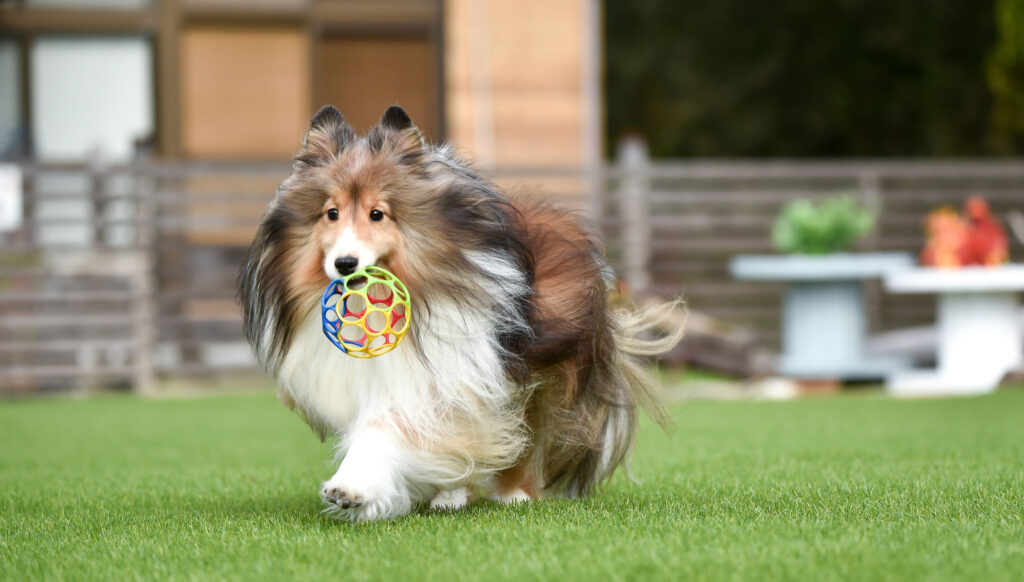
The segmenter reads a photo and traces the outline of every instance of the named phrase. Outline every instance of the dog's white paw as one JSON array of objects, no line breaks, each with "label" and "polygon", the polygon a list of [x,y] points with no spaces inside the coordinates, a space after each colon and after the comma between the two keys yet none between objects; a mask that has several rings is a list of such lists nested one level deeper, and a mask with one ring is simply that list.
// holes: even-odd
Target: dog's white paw
[{"label": "dog's white paw", "polygon": [[384,496],[364,492],[352,487],[332,482],[324,485],[321,491],[321,497],[328,505],[327,512],[349,521],[375,521],[393,519],[407,514],[411,511],[412,503],[408,495],[404,495],[396,491],[390,495]]},{"label": "dog's white paw", "polygon": [[392,519],[408,514],[412,508],[412,500],[405,488],[393,483],[365,484],[353,479],[344,479],[336,475],[332,479],[325,483],[320,491],[321,497],[328,506],[325,511],[348,521],[374,521]]},{"label": "dog's white paw", "polygon": [[531,497],[527,492],[520,488],[516,488],[506,493],[494,495],[494,499],[500,503],[506,505],[512,505],[531,501]]},{"label": "dog's white paw", "polygon": [[469,501],[469,492],[466,487],[456,489],[447,491],[441,491],[430,501],[430,509],[435,510],[457,510],[467,505]]},{"label": "dog's white paw", "polygon": [[338,470],[321,488],[321,497],[329,505],[326,511],[351,521],[373,521],[391,519],[409,514],[415,502],[423,501],[423,494],[413,492],[412,486],[405,475],[408,465],[408,453],[402,442],[386,431],[371,427],[356,431],[351,438],[349,446]]},{"label": "dog's white paw", "polygon": [[362,502],[362,497],[358,492],[352,491],[347,491],[344,485],[329,482],[324,484],[320,492],[321,497],[324,502],[338,507],[342,509],[348,509],[358,507]]}]

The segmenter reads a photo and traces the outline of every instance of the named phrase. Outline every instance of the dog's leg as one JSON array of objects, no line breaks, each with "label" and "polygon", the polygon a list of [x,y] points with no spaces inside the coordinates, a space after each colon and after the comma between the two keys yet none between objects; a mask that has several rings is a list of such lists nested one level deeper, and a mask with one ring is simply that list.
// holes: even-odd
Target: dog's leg
[{"label": "dog's leg", "polygon": [[532,497],[527,492],[522,489],[516,488],[516,489],[503,493],[499,493],[494,496],[494,500],[505,505],[511,505],[531,501]]},{"label": "dog's leg", "polygon": [[500,503],[508,505],[520,503],[532,500],[538,490],[536,483],[536,479],[531,471],[532,461],[531,457],[525,457],[514,466],[504,470],[497,477],[495,489],[491,498]]},{"label": "dog's leg", "polygon": [[457,488],[458,489],[440,491],[430,502],[430,508],[437,510],[455,510],[460,509],[468,504],[470,500],[470,493],[467,487]]},{"label": "dog's leg", "polygon": [[337,472],[322,487],[321,496],[341,517],[353,521],[372,521],[396,518],[408,514],[412,509],[413,501],[409,483],[403,474],[408,464],[408,455],[403,442],[392,433],[384,428],[376,426],[365,426],[349,436],[348,450]]}]

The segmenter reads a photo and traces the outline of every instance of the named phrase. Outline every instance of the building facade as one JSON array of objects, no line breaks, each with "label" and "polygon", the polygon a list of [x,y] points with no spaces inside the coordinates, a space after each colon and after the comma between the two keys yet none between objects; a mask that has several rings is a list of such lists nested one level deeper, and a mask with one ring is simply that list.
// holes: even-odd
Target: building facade
[{"label": "building facade", "polygon": [[[485,169],[524,168],[541,171],[521,180],[563,197],[584,198],[582,172],[597,165],[599,127],[598,2],[589,0],[0,0],[0,179],[8,169],[23,173],[23,197],[15,216],[5,217],[7,191],[0,182],[0,223],[13,225],[0,231],[0,392],[125,380],[145,387],[153,376],[252,369],[254,363],[244,341],[235,296],[235,277],[264,209],[287,170],[311,116],[322,104],[335,104],[358,131],[366,132],[391,103],[403,106],[431,141],[447,140]],[[53,305],[64,305],[75,317],[55,316]]]},{"label": "building facade", "polygon": [[166,160],[286,160],[294,151],[310,115],[322,104],[335,104],[358,130],[365,131],[389,104],[400,103],[432,140],[449,140],[488,167],[577,167],[598,163],[600,132],[599,4],[592,0],[114,0],[0,0],[0,157],[60,162],[81,161],[98,152],[111,161],[128,161],[141,147]]}]

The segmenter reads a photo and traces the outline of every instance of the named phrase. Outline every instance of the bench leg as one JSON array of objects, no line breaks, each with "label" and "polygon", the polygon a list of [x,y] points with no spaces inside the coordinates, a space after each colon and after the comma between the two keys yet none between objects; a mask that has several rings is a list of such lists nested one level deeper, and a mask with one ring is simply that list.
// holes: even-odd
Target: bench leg
[{"label": "bench leg", "polygon": [[1020,362],[1024,351],[1021,328],[1017,316],[1017,293],[957,293],[940,295],[938,306],[938,368],[933,371],[902,372],[891,375],[887,386],[890,393],[903,396],[954,394],[976,394],[994,391],[1005,374]]}]

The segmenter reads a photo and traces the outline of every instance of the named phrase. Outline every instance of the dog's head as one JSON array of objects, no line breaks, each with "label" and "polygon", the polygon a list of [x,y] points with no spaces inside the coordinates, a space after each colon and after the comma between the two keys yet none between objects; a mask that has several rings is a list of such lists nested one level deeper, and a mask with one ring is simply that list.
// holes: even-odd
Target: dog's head
[{"label": "dog's head", "polygon": [[314,308],[328,283],[360,268],[376,264],[393,272],[417,298],[416,309],[427,310],[433,298],[446,297],[458,303],[484,304],[490,290],[507,288],[508,271],[527,269],[528,258],[521,239],[519,215],[493,184],[476,173],[448,147],[429,145],[401,107],[388,107],[379,122],[363,136],[358,136],[335,108],[327,106],[313,116],[290,175],[282,182],[262,221],[241,273],[241,297],[246,310],[246,334],[257,346],[269,343],[262,336],[266,318],[274,318],[273,346],[286,346],[291,332]]},{"label": "dog's head", "polygon": [[327,105],[313,117],[297,158],[290,186],[312,192],[318,203],[308,209],[317,216],[312,226],[311,238],[320,254],[322,270],[328,278],[335,279],[370,265],[394,266],[403,262],[403,233],[396,219],[402,202],[398,199],[417,187],[414,183],[425,147],[423,137],[404,110],[396,106],[389,107],[379,122],[364,138],[358,139],[335,108]]},{"label": "dog's head", "polygon": [[437,150],[427,144],[406,113],[400,107],[391,107],[365,136],[357,136],[335,108],[327,106],[313,116],[289,176],[281,183],[263,218],[240,275],[240,298],[243,305],[245,333],[266,363],[272,368],[278,364],[293,334],[305,317],[314,311],[327,283],[363,267],[376,264],[393,272],[410,288],[423,282],[423,271],[408,266],[430,262],[421,259],[433,243],[420,244],[438,237],[420,234],[436,209],[425,213],[426,201],[438,199],[447,189],[443,180],[432,178],[445,172],[429,171]]},{"label": "dog's head", "polygon": [[471,258],[510,245],[510,224],[516,214],[492,184],[478,175],[446,146],[428,145],[405,111],[395,105],[387,109],[378,123],[364,136],[358,136],[333,106],[321,109],[312,119],[289,177],[282,184],[264,219],[250,256],[267,258],[257,263],[265,278],[287,280],[285,298],[318,297],[329,281],[374,264],[392,271],[417,295],[429,288],[443,288],[450,295],[479,287],[479,266],[471,264]]}]

